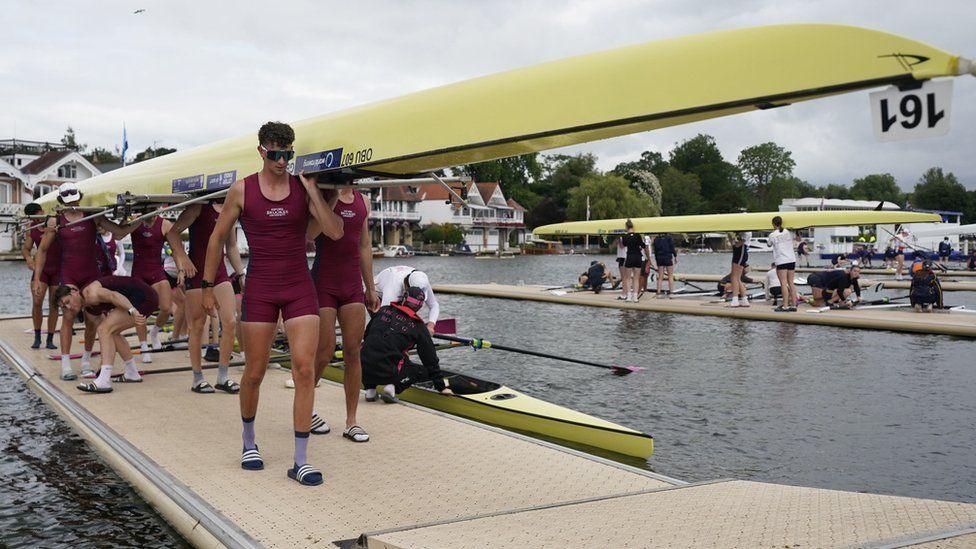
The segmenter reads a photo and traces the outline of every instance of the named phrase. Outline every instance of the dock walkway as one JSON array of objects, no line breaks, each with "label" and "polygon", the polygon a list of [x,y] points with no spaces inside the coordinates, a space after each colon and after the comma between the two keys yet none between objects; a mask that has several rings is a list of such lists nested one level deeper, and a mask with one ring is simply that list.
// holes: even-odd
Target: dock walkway
[{"label": "dock walkway", "polygon": [[440,284],[434,286],[434,292],[496,298],[536,301],[573,305],[643,310],[655,312],[739,318],[743,319],[905,332],[948,335],[972,338],[976,337],[976,314],[950,313],[917,313],[913,311],[890,309],[833,310],[820,313],[810,312],[811,308],[801,306],[800,311],[791,313],[775,312],[772,306],[762,302],[753,301],[750,308],[732,308],[721,302],[716,303],[714,297],[686,297],[670,299],[656,299],[648,292],[637,304],[618,300],[619,292],[605,292],[598,295],[588,291],[550,290],[543,286],[488,284]]},{"label": "dock walkway", "polygon": [[[198,547],[322,547],[360,543],[369,547],[543,547],[700,545],[719,546],[836,546],[853,545],[904,546],[937,540],[944,544],[976,543],[976,505],[736,481],[722,481],[694,485],[490,427],[409,405],[361,404],[359,417],[372,436],[370,443],[354,444],[335,433],[313,439],[309,454],[326,475],[323,487],[301,487],[284,477],[292,452],[291,391],[284,388],[287,370],[268,370],[256,427],[267,469],[258,473],[239,469],[240,435],[238,398],[226,394],[199,395],[189,391],[189,373],[148,373],[187,363],[186,351],[157,354],[141,384],[116,384],[113,394],[89,395],[58,379],[58,361],[48,360],[46,352],[30,350],[29,320],[0,321],[0,351],[33,390],[66,419],[171,525]],[[338,428],[344,413],[341,386],[324,381],[317,394],[317,409]]]}]

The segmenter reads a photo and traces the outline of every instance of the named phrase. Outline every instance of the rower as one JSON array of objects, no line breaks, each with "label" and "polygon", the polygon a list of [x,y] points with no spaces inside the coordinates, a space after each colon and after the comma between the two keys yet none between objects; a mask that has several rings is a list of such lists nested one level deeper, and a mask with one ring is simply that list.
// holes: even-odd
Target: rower
[{"label": "rower", "polygon": [[[85,307],[86,316],[96,321],[101,351],[101,369],[94,381],[78,385],[79,390],[92,393],[112,393],[112,382],[142,382],[142,377],[137,369],[128,343],[121,334],[123,330],[140,325],[145,326],[146,319],[158,306],[158,299],[154,290],[140,279],[110,275],[98,279],[88,284],[80,291],[74,286],[60,285],[55,292],[56,301],[66,312],[70,310],[76,312]],[[112,377],[114,357],[117,352],[124,362],[124,372],[118,376]]]},{"label": "rower", "polygon": [[797,243],[796,248],[796,254],[798,262],[802,262],[804,267],[809,267],[809,255],[808,246],[805,240],[801,236],[797,234],[795,237]]},{"label": "rower", "polygon": [[797,308],[798,295],[794,282],[796,263],[796,257],[792,246],[793,238],[792,233],[784,228],[782,217],[777,215],[771,220],[774,230],[769,234],[768,241],[773,251],[773,261],[777,271],[783,297],[782,304],[774,310],[778,312],[795,312]]},{"label": "rower", "polygon": [[831,267],[837,269],[842,268],[848,264],[852,261],[848,256],[850,254],[840,253],[831,259]]},{"label": "rower", "polygon": [[855,301],[860,299],[860,287],[858,281],[861,266],[857,262],[853,262],[842,269],[831,269],[816,273],[812,273],[808,278],[808,283],[812,289],[812,301],[814,306],[822,306],[826,303],[839,304],[844,300],[850,307]]},{"label": "rower", "polygon": [[[49,309],[47,326],[46,349],[56,349],[52,339],[57,328],[58,314],[59,309],[54,298],[54,291],[60,283],[61,258],[60,243],[56,238],[48,251],[47,258],[43,266],[35,264],[36,254],[33,258],[31,254],[33,248],[39,248],[46,229],[42,226],[34,226],[26,234],[21,252],[27,266],[32,272],[41,267],[40,282],[41,288],[39,293],[31,292],[29,283],[29,289],[32,299],[32,318],[34,333],[34,341],[30,348],[37,349],[41,347],[41,329],[43,318],[43,306],[44,296],[48,296],[48,305]],[[44,212],[38,203],[30,203],[25,206],[25,215],[30,216],[37,216]],[[35,220],[28,218],[28,225]]]},{"label": "rower", "polygon": [[643,258],[649,256],[645,241],[639,234],[635,233],[633,223],[629,218],[625,225],[627,232],[621,239],[627,251],[622,271],[623,283],[622,281],[623,293],[617,298],[631,302],[637,302],[638,296],[638,285],[640,281],[640,273],[643,267]]},{"label": "rower", "polygon": [[894,248],[896,267],[896,280],[902,280],[903,276],[905,256],[906,248],[910,247],[914,249],[913,244],[916,238],[906,228],[902,227],[889,239],[889,244]]},{"label": "rower", "polygon": [[[426,293],[424,289],[414,286],[408,286],[398,301],[382,307],[372,317],[366,331],[362,347],[363,385],[366,389],[366,400],[373,403],[378,397],[387,403],[397,402],[396,395],[418,382],[430,380],[438,391],[450,393],[440,369],[436,350],[429,331],[423,328],[423,320],[416,314],[424,304]],[[415,349],[422,364],[412,362],[407,353]]]},{"label": "rower", "polygon": [[940,281],[933,268],[933,263],[929,260],[925,260],[920,263],[919,269],[915,270],[913,264],[912,278],[909,295],[911,304],[917,312],[921,312],[923,309],[927,312],[932,312],[934,308],[943,309],[943,295]]},{"label": "rower", "polygon": [[656,291],[656,297],[660,299],[662,287],[664,277],[667,276],[667,297],[670,298],[673,292],[674,278],[674,269],[678,258],[675,246],[671,236],[667,233],[658,235],[653,239],[652,248],[657,272]]},{"label": "rower", "polygon": [[101,238],[100,244],[102,247],[107,261],[102,262],[100,257],[100,269],[103,275],[129,276],[125,266],[125,255],[124,246],[119,244],[125,233],[121,232],[119,237],[106,227],[100,226],[98,231]]},{"label": "rower", "polygon": [[[210,238],[223,207],[222,199],[210,203],[198,203],[187,206],[165,234],[178,267],[178,284],[185,284],[185,314],[188,336],[189,358],[192,372],[191,391],[200,394],[211,394],[219,390],[229,394],[238,394],[241,385],[229,378],[228,368],[235,339],[236,317],[235,301],[231,280],[228,275],[224,259],[229,259],[236,273],[242,273],[244,269],[236,241],[236,234],[232,233],[216,252],[215,271],[207,281],[218,304],[216,313],[220,324],[219,350],[217,358],[218,370],[216,384],[212,385],[204,379],[200,350],[203,346],[204,331],[210,314],[203,306],[204,273],[203,268],[207,259]],[[180,233],[189,228],[189,255],[184,249]]]},{"label": "rower", "polygon": [[938,244],[938,251],[939,261],[943,266],[947,266],[951,255],[952,250],[952,246],[948,236],[947,236]]},{"label": "rower", "polygon": [[766,275],[764,285],[765,296],[767,301],[772,301],[773,306],[777,304],[777,300],[782,296],[782,284],[778,272],[777,266],[774,261],[771,265],[771,269],[766,272]]},{"label": "rower", "polygon": [[183,339],[186,332],[185,305],[185,297],[183,286],[179,280],[179,270],[168,242],[165,242],[162,257],[163,270],[166,275],[170,290],[172,300],[171,315],[173,319],[173,323],[171,339]]},{"label": "rower", "polygon": [[893,270],[895,261],[895,252],[890,240],[884,251],[883,256],[883,264],[886,269]]},{"label": "rower", "polygon": [[612,275],[603,263],[595,260],[592,260],[586,272],[580,276],[578,282],[585,289],[589,289],[598,294],[602,291],[603,285]]},{"label": "rower", "polygon": [[616,252],[616,262],[618,266],[618,274],[621,281],[623,280],[623,271],[627,253],[627,249],[623,242],[623,237],[619,237],[615,240]]},{"label": "rower", "polygon": [[[372,253],[368,222],[370,211],[369,201],[359,191],[347,188],[339,191],[332,212],[342,220],[341,230],[331,229],[329,233],[323,235],[320,225],[314,221],[309,224],[309,237],[315,240],[315,257],[311,271],[318,298],[319,336],[315,362],[315,381],[319,380],[333,356],[336,346],[336,323],[340,327],[343,345],[343,381],[346,415],[343,437],[356,442],[369,442],[369,435],[358,423],[357,414],[362,378],[360,350],[366,325],[366,308],[374,312],[379,309],[379,301],[372,273]],[[313,409],[311,434],[327,434],[331,427]]]},{"label": "rower", "polygon": [[399,299],[408,285],[422,289],[425,294],[425,304],[428,309],[427,327],[430,333],[434,333],[436,323],[439,317],[439,305],[433,291],[427,274],[421,271],[408,266],[395,266],[382,270],[375,278],[375,286],[378,292],[380,300],[380,307],[388,305]]},{"label": "rower", "polygon": [[[65,208],[61,214],[48,219],[47,230],[43,236],[35,258],[35,269],[33,287],[35,295],[44,295],[40,277],[46,263],[49,250],[57,239],[61,249],[61,284],[83,291],[86,286],[102,276],[99,265],[104,265],[109,261],[101,244],[102,240],[98,233],[98,228],[106,228],[113,232],[122,230],[119,226],[102,216],[80,221],[86,215],[77,209],[83,196],[77,185],[71,182],[60,184],[57,200]],[[72,328],[78,310],[70,309],[62,315],[60,335],[61,380],[73,380],[77,378],[70,364],[70,354],[73,335]],[[81,376],[87,378],[95,378],[95,373],[91,366],[90,359],[96,335],[94,323],[85,315],[85,349],[82,355]]]},{"label": "rower", "polygon": [[751,232],[739,232],[729,237],[730,243],[732,247],[732,262],[731,271],[729,278],[731,285],[731,291],[732,295],[729,307],[749,307],[748,297],[746,291],[746,286],[742,282],[741,278],[745,274],[745,270],[748,266],[748,242],[751,238]]},{"label": "rower", "polygon": [[[158,216],[151,216],[139,222],[128,224],[122,230],[131,237],[133,256],[132,277],[142,281],[154,289],[158,297],[160,309],[152,329],[147,332],[145,326],[135,326],[142,351],[147,351],[150,345],[157,350],[162,348],[159,333],[168,322],[172,305],[172,294],[170,284],[163,266],[163,246],[166,241],[166,235],[173,226],[173,223]],[[152,353],[142,353],[142,363],[152,362]]]},{"label": "rower", "polygon": [[[211,310],[218,306],[213,283],[222,263],[221,251],[239,218],[249,245],[250,257],[246,283],[243,290],[242,329],[245,358],[245,368],[240,391],[243,448],[240,466],[246,470],[259,470],[265,467],[255,439],[254,423],[259,401],[259,389],[267,369],[271,346],[275,338],[279,317],[283,322],[291,353],[291,374],[295,384],[293,405],[294,445],[293,467],[286,472],[288,477],[305,486],[321,485],[323,474],[308,463],[307,452],[315,394],[314,390],[315,354],[318,346],[320,317],[316,289],[307,265],[306,254],[306,235],[311,213],[325,234],[341,238],[344,222],[326,202],[312,179],[290,175],[286,169],[294,154],[294,130],[285,123],[268,122],[259,129],[257,150],[262,161],[262,170],[232,184],[208,244],[206,262],[201,282],[204,308]],[[226,306],[233,310],[233,300]]]},{"label": "rower", "polygon": [[[717,284],[717,295],[728,299],[732,299],[733,286],[731,281],[732,277],[732,273],[728,273],[723,276]],[[740,276],[740,281],[743,285],[756,283],[758,280],[751,277],[749,274],[751,267],[746,264]]]}]

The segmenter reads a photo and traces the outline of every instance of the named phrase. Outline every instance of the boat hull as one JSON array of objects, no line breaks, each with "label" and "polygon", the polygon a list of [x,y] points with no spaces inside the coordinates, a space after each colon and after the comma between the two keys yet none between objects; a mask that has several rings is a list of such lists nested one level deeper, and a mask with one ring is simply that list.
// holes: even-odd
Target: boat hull
[{"label": "boat hull", "polygon": [[[400,394],[399,398],[404,401],[450,414],[524,433],[537,434],[545,437],[598,448],[633,457],[648,458],[653,452],[653,439],[650,435],[529,396],[505,386],[446,372],[451,378],[455,377],[491,386],[490,390],[468,394],[446,395],[420,385],[412,387]],[[324,377],[333,381],[342,382],[343,369],[333,366],[325,368]],[[452,381],[451,386],[457,388]]]}]

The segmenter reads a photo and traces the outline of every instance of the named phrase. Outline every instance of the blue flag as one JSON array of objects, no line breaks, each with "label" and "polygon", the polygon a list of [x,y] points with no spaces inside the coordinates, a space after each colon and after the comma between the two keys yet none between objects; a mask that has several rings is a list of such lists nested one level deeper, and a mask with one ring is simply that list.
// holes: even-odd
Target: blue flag
[{"label": "blue flag", "polygon": [[128,147],[126,131],[125,124],[123,124],[123,135],[122,142],[121,155],[122,165],[125,166],[126,162],[125,158]]}]

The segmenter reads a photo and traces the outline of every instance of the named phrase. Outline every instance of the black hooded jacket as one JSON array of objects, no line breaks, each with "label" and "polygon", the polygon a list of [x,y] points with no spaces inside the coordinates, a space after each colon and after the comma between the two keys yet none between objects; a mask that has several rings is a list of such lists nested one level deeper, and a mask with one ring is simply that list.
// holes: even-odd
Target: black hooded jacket
[{"label": "black hooded jacket", "polygon": [[[443,376],[439,367],[439,361],[432,338],[422,319],[411,309],[395,304],[381,307],[372,317],[365,332],[361,355],[364,381],[372,383],[394,383],[407,385],[427,379],[432,380],[435,388],[441,391],[444,387]],[[414,373],[407,353],[415,349],[423,365],[423,379],[404,379]]]}]

